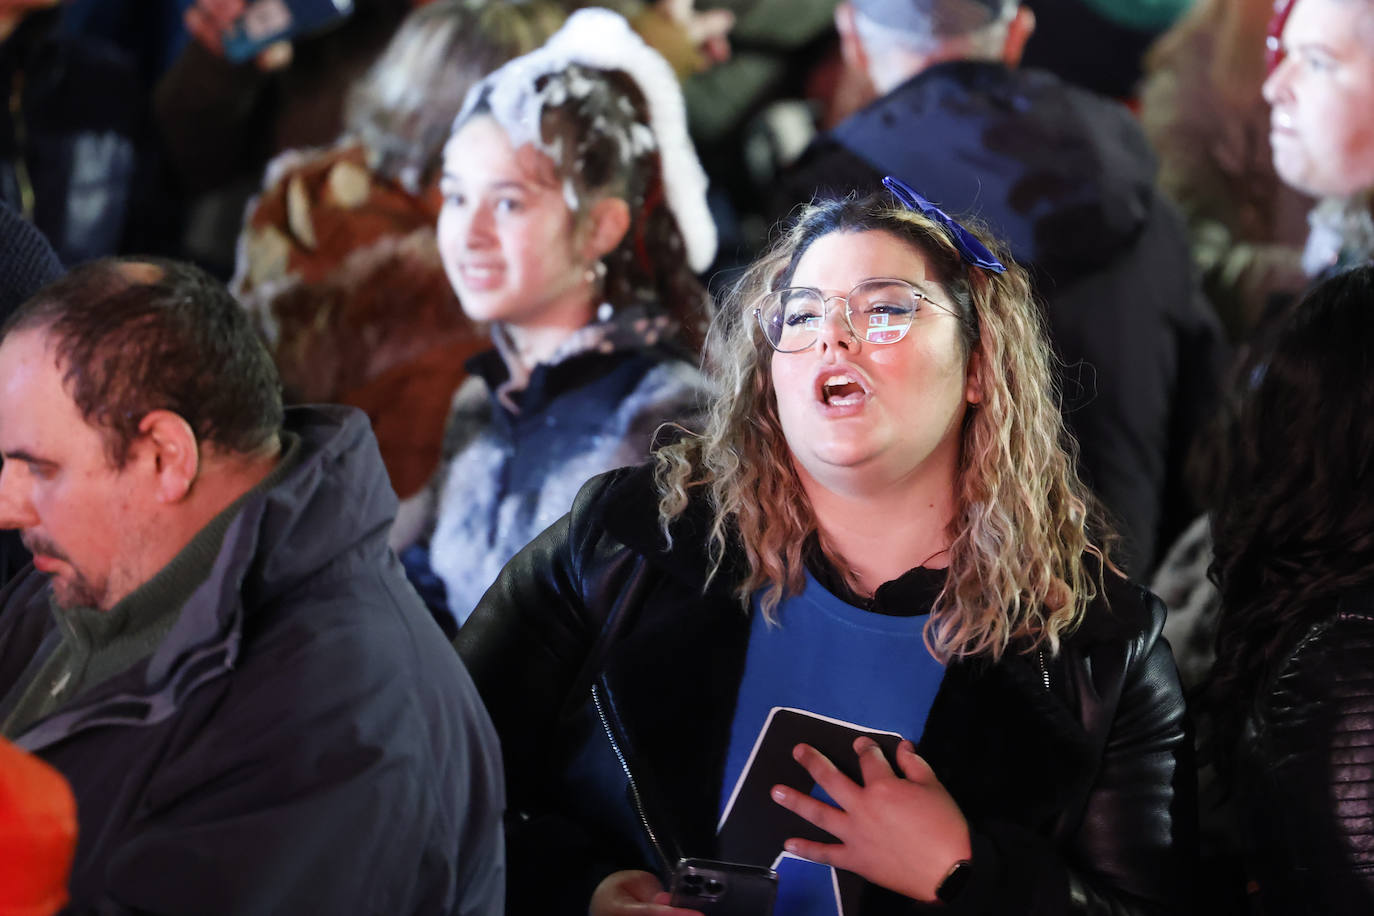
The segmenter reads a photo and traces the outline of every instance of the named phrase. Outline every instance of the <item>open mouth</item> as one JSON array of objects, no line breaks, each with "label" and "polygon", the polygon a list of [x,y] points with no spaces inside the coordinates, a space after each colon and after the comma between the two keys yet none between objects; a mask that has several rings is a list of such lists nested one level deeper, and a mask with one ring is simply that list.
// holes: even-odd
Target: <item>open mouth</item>
[{"label": "open mouth", "polygon": [[823,379],[821,383],[820,394],[822,402],[829,406],[844,406],[859,403],[865,396],[866,392],[860,383],[849,374],[834,374]]}]

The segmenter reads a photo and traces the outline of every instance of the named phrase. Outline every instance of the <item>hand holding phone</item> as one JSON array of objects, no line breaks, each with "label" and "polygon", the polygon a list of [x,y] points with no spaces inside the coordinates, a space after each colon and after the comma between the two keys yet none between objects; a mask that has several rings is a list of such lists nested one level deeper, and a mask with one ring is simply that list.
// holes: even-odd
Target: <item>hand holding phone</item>
[{"label": "hand holding phone", "polygon": [[612,873],[600,882],[589,901],[588,916],[629,916],[651,912],[678,913],[688,916],[696,916],[696,912],[677,908],[670,908],[669,896],[659,875],[644,870],[621,870]]},{"label": "hand holding phone", "polygon": [[672,906],[696,910],[708,916],[771,916],[778,885],[778,874],[773,869],[704,859],[683,859],[677,865],[671,877],[669,892]]}]

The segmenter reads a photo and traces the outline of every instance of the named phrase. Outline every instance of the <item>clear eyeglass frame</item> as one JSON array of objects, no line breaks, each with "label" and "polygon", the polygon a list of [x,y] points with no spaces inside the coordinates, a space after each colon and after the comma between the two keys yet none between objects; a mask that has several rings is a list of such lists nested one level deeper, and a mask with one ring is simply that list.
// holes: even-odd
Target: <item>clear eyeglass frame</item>
[{"label": "clear eyeglass frame", "polygon": [[828,304],[836,298],[845,302],[843,315],[846,326],[855,339],[881,345],[895,344],[905,337],[923,304],[928,304],[952,313],[948,307],[933,300],[910,283],[898,278],[870,278],[859,283],[844,296],[827,296],[814,287],[786,287],[771,291],[760,297],[753,311],[765,339],[775,351],[785,353],[801,352],[814,345],[829,311]]}]

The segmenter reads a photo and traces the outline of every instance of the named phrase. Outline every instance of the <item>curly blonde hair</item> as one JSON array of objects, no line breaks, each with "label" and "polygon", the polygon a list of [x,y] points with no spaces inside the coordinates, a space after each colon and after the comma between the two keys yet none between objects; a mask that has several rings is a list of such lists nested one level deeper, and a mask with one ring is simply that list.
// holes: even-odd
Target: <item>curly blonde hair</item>
[{"label": "curly blonde hair", "polygon": [[[1046,647],[1054,654],[1098,592],[1105,555],[1088,537],[1091,498],[1075,471],[1074,449],[1054,397],[1050,355],[1039,310],[1033,300],[1027,275],[984,230],[969,227],[1009,268],[1002,274],[966,266],[943,226],[882,196],[811,204],[767,254],[757,261],[728,294],[712,326],[709,343],[719,389],[702,435],[686,437],[656,451],[660,527],[671,543],[673,521],[686,509],[692,490],[703,490],[714,512],[708,542],[713,578],[736,542],[748,567],[735,592],[746,608],[759,590],[761,611],[773,622],[780,600],[804,588],[804,542],[821,532],[802,490],[779,419],[769,368],[774,353],[755,324],[752,309],[761,295],[788,283],[803,253],[820,237],[836,232],[887,231],[921,252],[957,314],[966,358],[979,354],[976,372],[982,400],[964,419],[949,551],[949,574],[925,627],[925,641],[935,658],[1000,657],[1012,646],[1025,653]],[[820,547],[838,570],[852,580],[850,568],[820,537]]]}]

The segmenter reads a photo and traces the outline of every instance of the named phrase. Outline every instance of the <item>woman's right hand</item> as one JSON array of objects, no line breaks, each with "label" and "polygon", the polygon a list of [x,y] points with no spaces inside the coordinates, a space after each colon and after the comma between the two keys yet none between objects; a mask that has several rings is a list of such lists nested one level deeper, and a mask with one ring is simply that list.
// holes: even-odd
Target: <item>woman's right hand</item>
[{"label": "woman's right hand", "polygon": [[664,889],[658,877],[649,872],[634,870],[622,870],[610,874],[597,887],[592,897],[589,908],[589,916],[645,916],[703,916],[698,911],[669,906],[670,896]]}]

